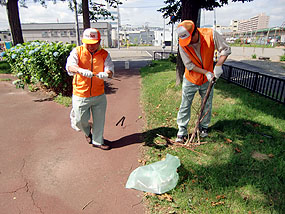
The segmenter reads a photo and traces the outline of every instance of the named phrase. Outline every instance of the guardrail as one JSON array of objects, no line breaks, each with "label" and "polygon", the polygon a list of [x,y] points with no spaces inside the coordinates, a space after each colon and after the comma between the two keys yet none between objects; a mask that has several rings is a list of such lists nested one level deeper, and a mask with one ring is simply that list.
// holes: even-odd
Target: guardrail
[{"label": "guardrail", "polygon": [[285,79],[271,76],[257,72],[255,72],[248,70],[239,68],[224,64],[223,67],[223,71],[224,71],[221,77],[229,82],[241,86],[250,90],[256,93],[260,94],[264,96],[280,103],[285,104]]},{"label": "guardrail", "polygon": [[164,59],[168,59],[170,54],[172,54],[176,55],[178,53],[176,52],[170,52],[164,51],[166,52],[154,52],[154,57],[153,55],[154,59],[153,57],[154,60]]}]

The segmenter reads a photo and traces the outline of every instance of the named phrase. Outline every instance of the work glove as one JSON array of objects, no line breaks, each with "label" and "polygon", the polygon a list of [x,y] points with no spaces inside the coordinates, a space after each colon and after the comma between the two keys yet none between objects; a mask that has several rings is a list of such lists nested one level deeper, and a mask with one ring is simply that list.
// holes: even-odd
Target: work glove
[{"label": "work glove", "polygon": [[101,79],[106,80],[108,79],[108,74],[105,72],[99,72],[96,76]]},{"label": "work glove", "polygon": [[82,75],[83,76],[87,77],[88,78],[92,78],[93,77],[93,73],[89,70],[87,69],[79,68],[78,71],[78,73]]},{"label": "work glove", "polygon": [[205,74],[209,82],[211,81],[214,76],[214,74],[210,72],[208,72]]},{"label": "work glove", "polygon": [[216,65],[214,69],[214,74],[217,79],[222,75],[223,71],[222,66],[218,66]]}]

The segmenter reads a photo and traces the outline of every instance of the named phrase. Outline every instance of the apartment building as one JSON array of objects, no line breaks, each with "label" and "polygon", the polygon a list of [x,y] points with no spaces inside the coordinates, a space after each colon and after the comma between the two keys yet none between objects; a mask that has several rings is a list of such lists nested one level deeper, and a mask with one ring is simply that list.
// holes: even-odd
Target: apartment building
[{"label": "apartment building", "polygon": [[244,32],[253,31],[261,29],[268,28],[269,20],[269,16],[267,16],[263,13],[262,13],[258,15],[250,18],[251,19],[239,21],[238,26],[238,31],[240,32]]},{"label": "apartment building", "polygon": [[[24,41],[32,41],[36,40],[52,42],[58,42],[60,41],[64,43],[76,43],[76,38],[75,23],[24,23],[20,26],[22,26],[22,30]],[[101,45],[104,47],[111,47],[111,25],[107,22],[94,22],[96,23],[91,23],[91,27],[99,30],[101,34]],[[83,29],[83,24],[79,23],[80,38],[82,37]]]},{"label": "apartment building", "polygon": [[237,32],[238,30],[238,25],[239,21],[237,20],[231,20],[230,26],[232,31],[233,32]]}]

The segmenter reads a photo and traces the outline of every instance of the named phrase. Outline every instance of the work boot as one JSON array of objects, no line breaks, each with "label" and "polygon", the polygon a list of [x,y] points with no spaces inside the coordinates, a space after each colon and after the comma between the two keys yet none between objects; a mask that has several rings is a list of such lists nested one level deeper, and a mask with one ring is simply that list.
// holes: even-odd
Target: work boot
[{"label": "work boot", "polygon": [[93,144],[93,147],[102,149],[103,150],[110,150],[111,148],[111,146],[107,145],[103,143],[104,144],[98,145]]},{"label": "work boot", "polygon": [[89,136],[86,136],[85,134],[85,136],[87,143],[92,144],[92,133],[90,132]]},{"label": "work boot", "polygon": [[175,141],[176,143],[180,143],[184,144],[187,140],[188,136],[186,135],[177,135],[177,137]]},{"label": "work boot", "polygon": [[203,127],[199,128],[200,133],[200,137],[204,138],[208,136],[208,129],[206,128],[201,128]]}]

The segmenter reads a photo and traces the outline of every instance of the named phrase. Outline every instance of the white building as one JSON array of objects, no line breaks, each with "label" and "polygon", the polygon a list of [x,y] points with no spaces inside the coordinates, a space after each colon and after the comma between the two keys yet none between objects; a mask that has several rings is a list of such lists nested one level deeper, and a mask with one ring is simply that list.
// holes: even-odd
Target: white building
[{"label": "white building", "polygon": [[215,30],[222,35],[229,32],[232,32],[232,27],[230,26],[226,26],[216,25]]},{"label": "white building", "polygon": [[239,21],[238,26],[238,31],[241,32],[246,32],[253,31],[261,29],[268,28],[269,20],[269,16],[267,16],[263,13],[256,16],[249,18],[251,19]]},{"label": "white building", "polygon": [[176,46],[178,45],[178,36],[176,32],[176,30],[174,27],[173,34],[173,39],[172,37],[172,30],[169,28],[168,28],[164,30],[163,29],[159,29],[154,31],[155,35],[154,47],[155,46],[163,46],[163,44],[165,44],[169,46],[171,46],[171,41],[173,40],[173,45]]},{"label": "white building", "polygon": [[231,20],[230,26],[232,31],[233,32],[237,32],[238,30],[238,25],[239,21],[237,20]]},{"label": "white building", "polygon": [[[24,23],[20,26],[22,26],[22,30],[24,41],[32,41],[36,40],[52,42],[58,42],[60,41],[64,43],[76,43],[76,38],[75,23]],[[91,27],[95,28],[99,30],[101,34],[101,45],[104,47],[111,47],[111,25],[106,22],[96,22],[94,23],[90,23]],[[82,36],[83,30],[83,24],[79,22],[80,40]]]}]

